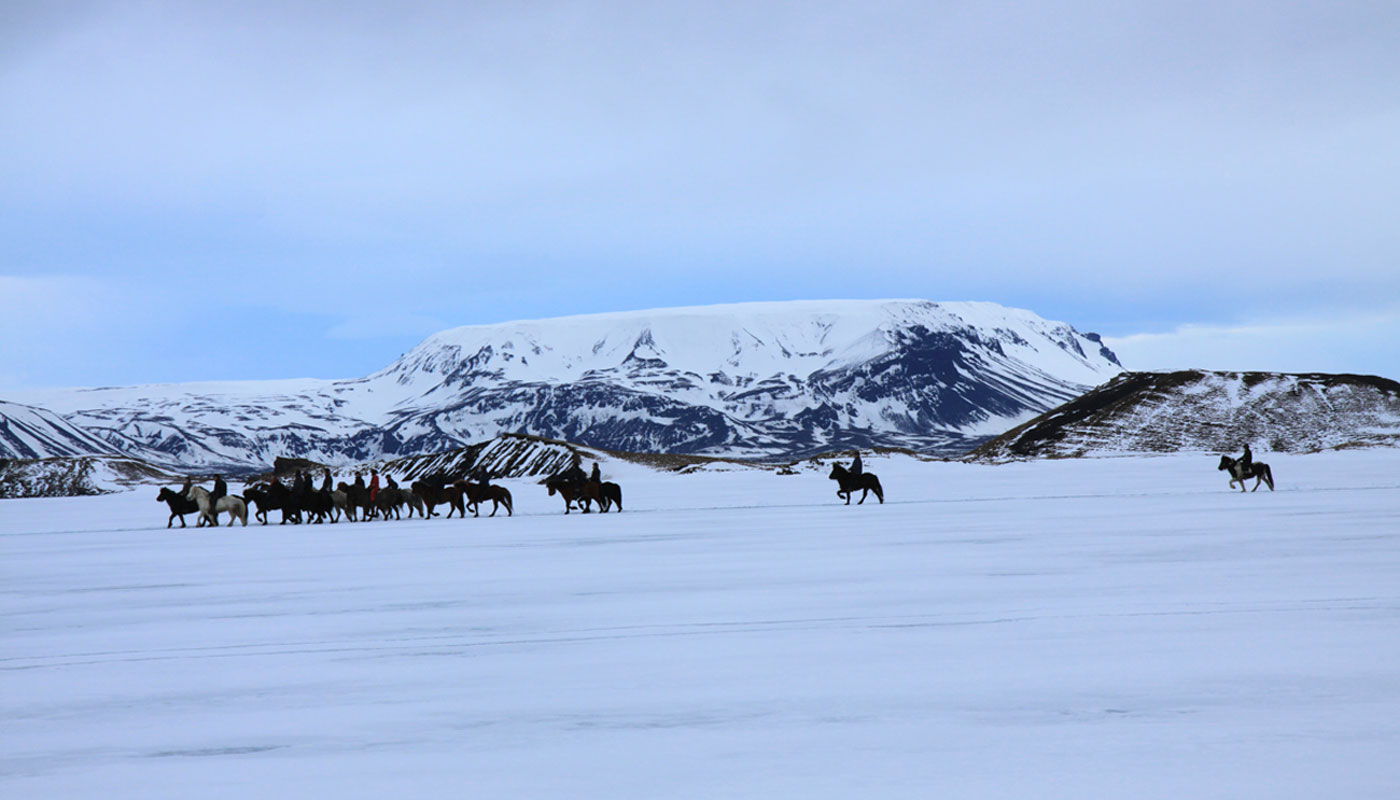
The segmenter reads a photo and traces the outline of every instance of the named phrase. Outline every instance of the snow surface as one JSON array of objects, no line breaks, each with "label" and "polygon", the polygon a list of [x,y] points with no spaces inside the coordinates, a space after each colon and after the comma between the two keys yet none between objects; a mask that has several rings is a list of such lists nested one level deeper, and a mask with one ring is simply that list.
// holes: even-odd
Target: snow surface
[{"label": "snow surface", "polygon": [[870,457],[888,492],[886,505],[840,506],[823,470],[789,476],[739,469],[676,476],[612,462],[603,471],[623,485],[626,513],[563,516],[561,503],[530,482],[507,482],[518,502],[515,518],[166,531],[155,487],[104,497],[0,502],[4,634],[0,651],[0,797],[507,797],[1394,798],[1400,793],[1400,452],[1376,450],[1271,457],[1279,491],[1232,492],[1210,456],[1053,461],[990,466]]}]

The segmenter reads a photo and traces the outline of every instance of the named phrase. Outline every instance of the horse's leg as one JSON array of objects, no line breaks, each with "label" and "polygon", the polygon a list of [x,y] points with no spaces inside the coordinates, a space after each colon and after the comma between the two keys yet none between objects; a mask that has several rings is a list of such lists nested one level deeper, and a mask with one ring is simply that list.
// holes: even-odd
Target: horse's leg
[{"label": "horse's leg", "polygon": [[860,500],[859,500],[857,504],[862,504],[868,495],[870,489],[862,487],[862,496]]}]

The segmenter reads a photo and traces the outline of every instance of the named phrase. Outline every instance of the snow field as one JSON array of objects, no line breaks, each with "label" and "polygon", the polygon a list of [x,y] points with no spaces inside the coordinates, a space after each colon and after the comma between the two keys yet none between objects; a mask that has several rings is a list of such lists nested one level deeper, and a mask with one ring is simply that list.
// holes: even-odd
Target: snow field
[{"label": "snow field", "polygon": [[791,477],[743,470],[674,476],[611,463],[603,471],[623,486],[626,513],[565,517],[560,500],[529,482],[514,481],[515,518],[166,531],[155,487],[112,497],[1,502],[0,797],[472,796],[477,797],[1394,797],[1400,786],[1400,476],[1395,452],[1359,451],[1308,456],[1258,455],[1274,467],[1278,492],[1231,493],[1211,456],[1085,460],[985,466],[868,458],[887,489],[886,505],[840,506],[824,470]]}]

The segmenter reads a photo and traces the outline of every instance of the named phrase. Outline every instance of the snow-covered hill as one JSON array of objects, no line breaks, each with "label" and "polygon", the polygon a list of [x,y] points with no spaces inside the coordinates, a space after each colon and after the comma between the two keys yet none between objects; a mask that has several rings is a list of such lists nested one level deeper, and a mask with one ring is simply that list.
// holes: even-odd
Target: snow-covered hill
[{"label": "snow-covered hill", "polygon": [[81,455],[122,455],[120,448],[78,427],[46,409],[9,402],[0,401],[0,459],[33,459]]},{"label": "snow-covered hill", "polygon": [[1128,373],[983,445],[970,455],[976,460],[1193,451],[1219,453],[1238,452],[1246,442],[1259,452],[1311,452],[1338,447],[1400,445],[1400,383],[1375,376],[1193,371],[1157,373]]},{"label": "snow-covered hill", "polygon": [[177,478],[162,472],[143,461],[126,457],[94,455],[35,459],[0,459],[0,498],[68,497],[104,494],[126,490],[135,485],[156,482],[177,482]]},{"label": "snow-covered hill", "polygon": [[991,304],[893,300],[757,303],[616,313],[457,328],[433,335],[382,371],[360,379],[164,385],[28,393],[21,399],[54,411],[115,447],[173,467],[236,470],[264,467],[279,455],[345,463],[457,449],[505,433],[523,433],[615,450],[757,457],[802,455],[836,448],[885,446],[954,454],[1074,397],[1122,370],[1098,337],[1024,311]]}]

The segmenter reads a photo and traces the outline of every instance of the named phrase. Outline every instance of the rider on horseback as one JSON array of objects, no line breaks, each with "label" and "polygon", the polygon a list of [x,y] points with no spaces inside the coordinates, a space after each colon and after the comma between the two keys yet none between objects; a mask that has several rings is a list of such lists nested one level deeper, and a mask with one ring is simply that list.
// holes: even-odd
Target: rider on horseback
[{"label": "rider on horseback", "polygon": [[586,475],[581,468],[581,454],[574,452],[572,456],[571,467],[560,476],[566,481],[576,487],[581,488],[588,480]]},{"label": "rider on horseback", "polygon": [[852,476],[859,478],[863,472],[863,467],[859,449],[856,449],[851,467],[849,471]]},{"label": "rider on horseback", "polygon": [[1242,475],[1250,475],[1253,465],[1253,457],[1248,441],[1243,446],[1243,454],[1238,463],[1239,463]]}]

